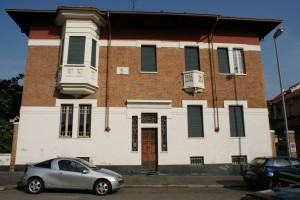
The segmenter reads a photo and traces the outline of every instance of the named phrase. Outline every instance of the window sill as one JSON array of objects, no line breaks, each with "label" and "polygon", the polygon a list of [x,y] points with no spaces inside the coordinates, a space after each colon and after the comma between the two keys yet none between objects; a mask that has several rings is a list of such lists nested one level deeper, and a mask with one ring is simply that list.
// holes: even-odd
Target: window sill
[{"label": "window sill", "polygon": [[247,76],[247,74],[237,73],[219,73],[219,75],[228,76]]},{"label": "window sill", "polygon": [[157,74],[159,72],[150,72],[142,71],[139,73],[146,74]]}]

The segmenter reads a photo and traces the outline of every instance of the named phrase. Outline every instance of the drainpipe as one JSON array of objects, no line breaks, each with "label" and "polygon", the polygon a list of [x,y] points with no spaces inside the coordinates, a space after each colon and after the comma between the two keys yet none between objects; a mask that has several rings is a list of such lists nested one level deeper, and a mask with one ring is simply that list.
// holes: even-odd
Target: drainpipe
[{"label": "drainpipe", "polygon": [[215,72],[214,55],[213,37],[213,33],[216,27],[219,20],[219,17],[217,17],[216,21],[213,26],[210,32],[209,37],[209,41],[210,57],[211,71],[212,77],[212,81],[213,99],[213,106],[216,110],[216,117],[215,132],[219,132],[220,131],[219,124],[219,118],[218,101],[217,91],[216,76]]},{"label": "drainpipe", "polygon": [[105,131],[108,132],[112,129],[109,126],[109,65],[110,55],[111,37],[111,26],[110,21],[109,12],[107,12],[108,24],[109,33],[109,37],[107,47],[107,52],[106,69],[106,91],[105,108]]}]

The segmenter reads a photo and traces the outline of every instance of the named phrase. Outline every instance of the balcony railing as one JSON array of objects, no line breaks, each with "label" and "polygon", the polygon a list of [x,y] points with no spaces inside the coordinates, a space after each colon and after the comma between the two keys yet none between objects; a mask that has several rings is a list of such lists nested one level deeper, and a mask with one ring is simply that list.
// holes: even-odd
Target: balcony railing
[{"label": "balcony railing", "polygon": [[191,93],[195,96],[197,93],[201,92],[205,89],[204,82],[204,72],[196,70],[190,70],[192,71],[187,71],[183,72],[184,85],[183,88],[186,92]]}]

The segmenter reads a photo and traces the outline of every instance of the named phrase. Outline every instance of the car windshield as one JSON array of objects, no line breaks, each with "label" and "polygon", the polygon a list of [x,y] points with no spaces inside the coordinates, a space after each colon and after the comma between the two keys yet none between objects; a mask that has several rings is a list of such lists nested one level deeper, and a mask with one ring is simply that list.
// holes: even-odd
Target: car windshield
[{"label": "car windshield", "polygon": [[252,165],[263,166],[267,160],[266,158],[257,158],[253,160],[249,163]]},{"label": "car windshield", "polygon": [[78,158],[76,158],[76,160],[82,163],[92,169],[100,169],[100,168],[82,159]]}]

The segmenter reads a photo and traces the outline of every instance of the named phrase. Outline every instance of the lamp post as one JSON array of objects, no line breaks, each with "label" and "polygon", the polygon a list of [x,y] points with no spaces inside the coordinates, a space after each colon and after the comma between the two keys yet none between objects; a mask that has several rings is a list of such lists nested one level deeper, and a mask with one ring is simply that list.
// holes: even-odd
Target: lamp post
[{"label": "lamp post", "polygon": [[284,29],[285,28],[278,28],[274,34],[273,36],[275,45],[276,55],[278,71],[279,80],[280,84],[281,95],[282,99],[283,115],[284,118],[285,132],[287,147],[287,152],[289,157],[291,157],[290,146],[288,128],[287,118],[285,105],[284,94],[282,86],[281,73],[279,60],[278,55],[277,45],[276,41],[277,37],[281,35],[283,33]]}]

